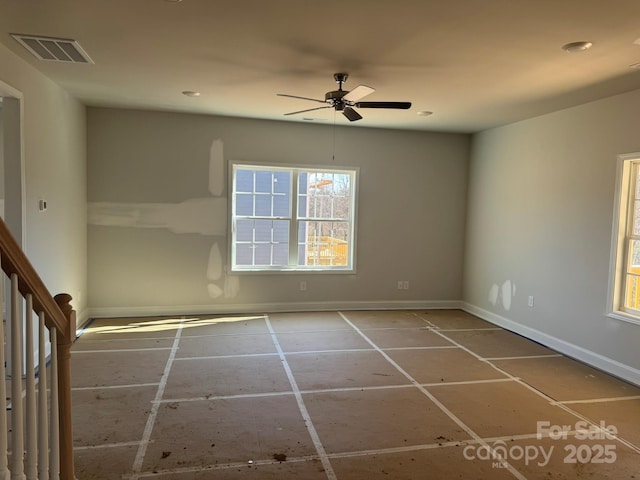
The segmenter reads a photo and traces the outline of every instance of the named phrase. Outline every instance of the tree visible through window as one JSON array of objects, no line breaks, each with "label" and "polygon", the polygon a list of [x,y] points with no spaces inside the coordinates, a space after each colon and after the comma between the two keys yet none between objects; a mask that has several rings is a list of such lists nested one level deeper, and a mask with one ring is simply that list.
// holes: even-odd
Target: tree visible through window
[{"label": "tree visible through window", "polygon": [[232,232],[231,253],[233,270],[353,270],[354,247],[356,175],[355,170],[297,168],[234,164],[232,172]]}]

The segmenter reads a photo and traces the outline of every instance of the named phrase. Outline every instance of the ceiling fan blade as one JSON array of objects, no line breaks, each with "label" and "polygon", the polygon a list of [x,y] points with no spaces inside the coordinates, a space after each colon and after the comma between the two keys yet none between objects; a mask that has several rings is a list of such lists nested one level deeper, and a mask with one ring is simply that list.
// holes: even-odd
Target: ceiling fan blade
[{"label": "ceiling fan blade", "polygon": [[308,109],[297,111],[283,114],[286,115],[293,115],[306,112],[323,109],[332,108],[334,108],[330,105],[327,105],[327,106]]},{"label": "ceiling fan blade", "polygon": [[324,100],[321,100],[312,98],[297,96],[285,94],[277,94],[277,96],[279,96],[293,98],[306,100],[313,101],[321,103],[328,103]]},{"label": "ceiling fan blade", "polygon": [[351,121],[355,121],[359,120],[363,118],[359,113],[352,108],[348,106],[346,107],[345,107],[343,111],[343,115]]},{"label": "ceiling fan blade", "polygon": [[359,108],[367,108],[390,109],[409,109],[411,106],[411,102],[359,102],[354,105]]},{"label": "ceiling fan blade", "polygon": [[360,99],[374,92],[376,90],[365,85],[361,85],[356,87],[345,95],[343,98],[344,101],[349,102],[356,102]]}]

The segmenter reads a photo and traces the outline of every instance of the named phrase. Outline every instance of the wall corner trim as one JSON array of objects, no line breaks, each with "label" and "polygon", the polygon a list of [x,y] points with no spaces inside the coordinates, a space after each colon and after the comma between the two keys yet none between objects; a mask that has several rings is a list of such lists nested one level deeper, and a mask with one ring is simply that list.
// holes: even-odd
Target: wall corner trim
[{"label": "wall corner trim", "polygon": [[461,309],[489,322],[537,342],[571,358],[575,359],[633,384],[640,386],[640,370],[579,346],[519,323],[466,302],[463,302]]}]

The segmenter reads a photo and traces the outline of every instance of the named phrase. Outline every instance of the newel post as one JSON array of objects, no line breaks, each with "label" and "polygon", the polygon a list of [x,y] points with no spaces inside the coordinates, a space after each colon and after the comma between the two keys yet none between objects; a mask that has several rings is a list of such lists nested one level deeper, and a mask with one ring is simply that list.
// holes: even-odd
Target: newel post
[{"label": "newel post", "polygon": [[75,339],[76,327],[76,313],[70,304],[72,297],[65,293],[56,295],[54,299],[68,321],[68,328],[65,335],[60,334],[57,336],[58,360],[59,418],[60,428],[59,432],[60,454],[60,480],[75,480],[74,465],[71,394],[71,367],[70,363],[71,353],[71,347]]}]

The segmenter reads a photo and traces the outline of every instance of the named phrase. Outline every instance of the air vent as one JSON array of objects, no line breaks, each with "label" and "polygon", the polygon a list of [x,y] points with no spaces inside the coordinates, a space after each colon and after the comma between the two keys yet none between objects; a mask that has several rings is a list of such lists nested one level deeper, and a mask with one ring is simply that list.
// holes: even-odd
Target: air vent
[{"label": "air vent", "polygon": [[88,55],[75,40],[19,34],[11,34],[11,36],[23,46],[39,60],[52,61],[56,62],[93,64],[94,63]]}]

